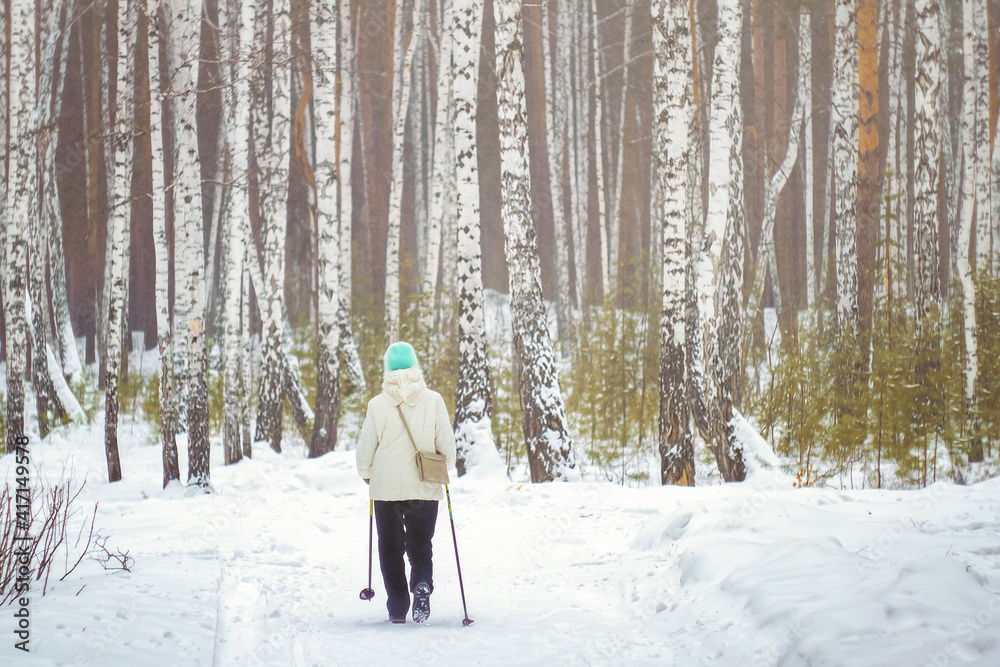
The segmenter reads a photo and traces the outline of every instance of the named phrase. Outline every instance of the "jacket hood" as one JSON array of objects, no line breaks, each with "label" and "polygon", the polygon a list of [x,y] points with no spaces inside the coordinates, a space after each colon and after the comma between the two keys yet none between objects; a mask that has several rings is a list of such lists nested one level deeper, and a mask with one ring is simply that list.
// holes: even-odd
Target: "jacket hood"
[{"label": "jacket hood", "polygon": [[418,366],[390,371],[386,371],[383,376],[382,391],[394,406],[404,402],[411,406],[416,405],[426,393],[427,388],[421,371]]}]

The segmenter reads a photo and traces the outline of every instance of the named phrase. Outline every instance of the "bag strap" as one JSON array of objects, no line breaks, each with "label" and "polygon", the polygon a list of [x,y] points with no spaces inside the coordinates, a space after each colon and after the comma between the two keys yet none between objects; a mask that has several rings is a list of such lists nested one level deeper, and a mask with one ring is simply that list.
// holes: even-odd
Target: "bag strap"
[{"label": "bag strap", "polygon": [[420,454],[420,451],[416,445],[414,439],[403,414],[400,404],[397,404],[396,407],[407,433],[410,441],[416,453]]}]

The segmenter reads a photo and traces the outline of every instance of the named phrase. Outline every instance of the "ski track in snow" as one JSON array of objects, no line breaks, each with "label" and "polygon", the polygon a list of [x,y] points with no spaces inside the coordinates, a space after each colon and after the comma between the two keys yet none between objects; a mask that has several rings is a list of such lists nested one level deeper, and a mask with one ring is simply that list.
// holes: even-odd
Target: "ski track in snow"
[{"label": "ski track in snow", "polygon": [[[786,478],[765,471],[743,485],[628,489],[604,483],[516,484],[486,476],[457,480],[451,490],[469,612],[476,623],[465,629],[446,503],[441,503],[435,545],[435,586],[430,620],[424,624],[389,625],[376,552],[373,567],[374,601],[357,599],[367,580],[368,501],[350,450],[307,461],[300,441],[279,455],[259,445],[255,459],[213,468],[213,494],[175,484],[162,491],[159,447],[139,437],[122,437],[123,482],[106,484],[101,424],[58,431],[31,449],[37,475],[57,480],[65,462],[76,480],[88,479],[82,501],[100,503],[97,524],[112,550],[120,548],[136,559],[130,572],[108,572],[88,560],[64,582],[51,582],[48,596],[32,596],[31,655],[13,650],[11,614],[4,614],[0,664],[134,666],[511,664],[922,665],[998,665],[1000,656],[1000,479],[965,488],[940,483],[922,491],[793,490]],[[13,479],[13,456],[0,458],[0,472]],[[213,461],[222,461],[221,442],[213,442]]]}]

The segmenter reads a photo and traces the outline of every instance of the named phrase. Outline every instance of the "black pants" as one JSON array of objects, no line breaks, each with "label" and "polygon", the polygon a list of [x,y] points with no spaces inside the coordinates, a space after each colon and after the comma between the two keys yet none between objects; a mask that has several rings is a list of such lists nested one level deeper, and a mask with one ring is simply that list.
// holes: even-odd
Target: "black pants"
[{"label": "black pants", "polygon": [[[432,539],[435,529],[438,507],[438,500],[408,500],[404,501],[374,501],[374,511],[378,535],[378,547],[381,569],[388,599],[387,608],[391,618],[404,618],[410,606],[410,593],[420,581],[428,583],[433,591],[432,570]],[[408,586],[403,559],[404,551],[409,560],[412,569]]]}]

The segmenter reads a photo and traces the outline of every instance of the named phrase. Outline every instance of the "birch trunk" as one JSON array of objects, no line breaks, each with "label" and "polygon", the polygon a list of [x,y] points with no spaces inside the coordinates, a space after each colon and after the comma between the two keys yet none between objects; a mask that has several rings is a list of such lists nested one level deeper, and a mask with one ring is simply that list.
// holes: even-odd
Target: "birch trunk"
[{"label": "birch trunk", "polygon": [[[34,180],[33,147],[30,139],[35,85],[34,78],[34,22],[33,3],[28,0],[13,0],[10,4],[10,30],[5,32],[9,37],[9,67],[10,111],[5,113],[9,123],[7,173],[9,205],[3,205],[7,216],[4,271],[2,278],[5,287],[4,300],[6,329],[7,433],[6,451],[10,452],[21,446],[19,441],[25,434],[25,377],[28,349],[28,323],[26,313],[28,270],[28,230],[29,210],[35,194]],[[0,87],[6,87],[6,82],[0,82]]]},{"label": "birch trunk", "polygon": [[[262,229],[264,244],[263,261],[264,273],[262,286],[267,302],[262,314],[264,356],[258,395],[257,441],[267,440],[274,451],[281,452],[283,379],[281,345],[283,304],[287,189],[287,162],[290,143],[290,121],[289,72],[287,68],[290,56],[289,40],[290,20],[287,0],[277,0],[270,8],[265,0],[257,0],[254,49],[257,66],[253,81],[253,106],[251,120],[259,176]],[[264,56],[266,52],[268,23],[273,12],[273,36],[270,91],[265,90]],[[270,92],[271,108],[266,104]]]},{"label": "birch trunk", "polygon": [[836,32],[833,95],[831,114],[833,141],[833,163],[836,185],[835,205],[836,237],[837,312],[841,332],[855,332],[857,327],[857,252],[856,247],[859,126],[858,121],[858,46],[856,13],[854,0],[837,0],[835,11]]},{"label": "birch trunk", "polygon": [[770,273],[775,302],[778,310],[781,309],[778,273],[774,242],[774,227],[778,200],[798,159],[800,142],[803,135],[803,126],[806,98],[809,88],[806,82],[811,76],[811,66],[808,60],[810,55],[803,47],[802,35],[808,34],[807,13],[801,12],[799,22],[800,52],[795,103],[792,112],[787,145],[783,161],[766,185],[764,197],[764,206],[758,250],[756,254],[758,259],[751,291],[749,297],[749,312],[756,312],[762,300],[765,283],[765,268]]},{"label": "birch trunk", "polygon": [[899,195],[905,190],[901,160],[903,144],[900,123],[906,111],[901,106],[905,101],[905,95],[901,96],[899,92],[902,79],[901,68],[903,10],[900,0],[885,3],[884,34],[889,43],[889,53],[887,71],[889,134],[886,139],[887,214],[883,231],[885,243],[883,256],[884,270],[883,286],[887,297],[895,290],[895,282],[899,277],[894,266],[896,252],[904,243],[899,231],[902,227],[901,220],[904,212]]},{"label": "birch trunk", "polygon": [[813,306],[817,305],[817,289],[815,251],[815,226],[813,126],[812,45],[812,36],[813,14],[810,8],[800,7],[799,40],[799,69],[806,69],[805,73],[800,72],[800,100],[802,105],[803,123],[803,158],[802,162],[804,219],[806,258],[806,306]]},{"label": "birch trunk", "polygon": [[453,119],[455,111],[452,91],[454,78],[452,56],[454,41],[463,39],[463,35],[451,33],[455,22],[453,11],[454,0],[444,0],[444,17],[438,43],[436,99],[431,198],[428,222],[428,245],[421,291],[420,332],[425,339],[423,352],[428,366],[433,366],[437,339],[435,327],[435,300],[438,284],[442,245],[452,240],[443,238],[443,231],[453,226],[448,221],[455,213],[454,208],[445,205],[451,198],[451,193],[455,186],[455,159]]},{"label": "birch trunk", "polygon": [[567,139],[568,113],[570,102],[568,87],[568,51],[563,45],[567,36],[563,27],[568,21],[568,3],[564,2],[556,10],[554,20],[555,26],[550,25],[553,19],[550,7],[542,6],[544,79],[546,88],[547,160],[553,216],[555,261],[555,295],[557,322],[557,338],[564,343],[562,350],[564,355],[568,353],[571,337],[569,278],[569,264],[564,185],[564,158]]},{"label": "birch trunk", "polygon": [[399,263],[403,185],[405,172],[404,155],[404,141],[412,84],[410,73],[414,55],[423,37],[422,18],[425,12],[424,0],[414,0],[413,21],[413,30],[409,36],[404,33],[403,0],[397,0],[394,33],[394,53],[393,116],[394,120],[392,168],[387,236],[385,293],[385,312],[386,334],[390,344],[398,340],[400,318]]},{"label": "birch trunk", "polygon": [[173,363],[173,333],[170,315],[169,291],[170,267],[169,249],[166,232],[165,190],[163,137],[165,131],[162,120],[164,93],[160,78],[161,47],[160,32],[160,6],[158,1],[147,16],[148,26],[151,158],[152,176],[153,235],[156,266],[156,279],[155,292],[157,319],[157,344],[161,363],[159,375],[160,423],[162,445],[163,487],[180,478],[176,438],[176,411]]},{"label": "birch trunk", "polygon": [[625,131],[626,103],[628,95],[633,21],[632,2],[626,2],[624,7],[625,15],[625,22],[623,43],[622,88],[618,113],[619,126],[617,130],[618,149],[614,187],[611,204],[612,210],[609,216],[609,267],[610,273],[609,280],[614,290],[621,292],[618,284],[620,234],[625,152]]},{"label": "birch trunk", "polygon": [[[66,4],[60,0],[55,0],[50,15],[51,27],[47,32],[47,40],[61,42],[61,46],[54,47],[62,54],[52,72],[55,80],[49,89],[53,91],[51,106],[45,106],[42,110],[47,120],[41,123],[49,137],[45,145],[43,168],[44,175],[43,213],[45,217],[48,242],[49,264],[51,275],[52,309],[54,317],[54,342],[64,377],[68,379],[82,371],[69,311],[61,219],[59,211],[55,160],[57,143],[54,124],[50,120],[60,118],[68,52],[68,45],[62,34],[69,35],[69,25],[61,16],[72,17],[76,7],[74,0]],[[78,411],[72,406],[66,406],[75,420],[82,414],[82,409]],[[39,91],[44,94],[46,88],[43,84]],[[53,382],[65,382],[58,379],[53,376]]]},{"label": "birch trunk", "polygon": [[608,228],[610,222],[605,193],[603,122],[603,77],[601,65],[601,53],[602,47],[599,26],[599,14],[597,10],[597,0],[591,0],[591,29],[594,42],[593,58],[595,107],[594,128],[596,182],[598,205],[598,223],[600,231],[601,249],[601,280],[604,300],[611,297],[611,285],[609,261],[609,247]]},{"label": "birch trunk", "polygon": [[250,117],[249,52],[252,39],[252,3],[248,0],[227,0],[220,9],[220,25],[224,28],[220,37],[220,52],[225,80],[224,97],[224,119],[225,145],[229,146],[230,182],[222,216],[225,237],[221,289],[224,330],[223,355],[224,362],[223,435],[225,464],[240,461],[249,443],[242,441],[241,416],[241,398],[247,390],[242,371],[242,340],[250,333],[244,330],[245,321],[242,316],[243,282],[247,257],[246,245],[249,238],[249,135]]},{"label": "birch trunk", "polygon": [[734,401],[739,399],[741,332],[742,277],[744,209],[742,187],[742,111],[739,89],[741,7],[738,0],[724,0],[719,3],[718,38],[715,53],[710,120],[710,137],[709,198],[702,254],[697,274],[699,302],[704,337],[708,419],[717,464],[725,481],[742,481],[746,474],[741,446],[736,439],[732,423]]},{"label": "birch trunk", "polygon": [[915,7],[916,27],[916,96],[914,126],[914,216],[915,238],[915,317],[918,340],[924,331],[924,323],[939,296],[938,273],[938,226],[937,195],[940,142],[938,112],[941,73],[940,32],[940,7],[937,0],[917,0]]},{"label": "birch trunk", "polygon": [[[988,217],[988,190],[981,187],[984,183],[988,186],[988,170],[984,170],[989,142],[988,123],[979,121],[989,117],[988,75],[987,48],[979,48],[986,43],[986,25],[985,0],[963,0],[963,48],[965,73],[962,124],[962,141],[964,157],[964,168],[961,221],[956,251],[958,275],[962,288],[965,352],[965,392],[966,414],[976,414],[978,367],[975,278],[970,257],[970,245],[972,229],[988,229],[988,224],[982,224]],[[980,194],[984,189],[987,196],[985,205],[980,205]],[[980,241],[977,233],[977,249]]]},{"label": "birch trunk", "polygon": [[186,0],[185,4],[177,6],[169,34],[175,128],[174,209],[176,260],[176,295],[181,296],[187,308],[179,318],[186,344],[189,391],[186,402],[189,460],[188,481],[208,491],[210,487],[210,451],[208,437],[207,353],[205,339],[206,290],[205,279],[204,223],[200,159],[196,126],[198,69],[200,61],[200,32],[202,3],[198,0]]},{"label": "birch trunk", "polygon": [[459,369],[456,387],[455,428],[457,451],[457,467],[459,475],[476,466],[502,468],[493,437],[484,315],[480,218],[478,159],[476,145],[476,117],[479,63],[483,10],[481,0],[455,0],[453,37],[454,79],[453,87],[454,103],[453,117],[455,164],[455,203],[457,234],[458,320]]},{"label": "birch trunk", "polygon": [[[971,83],[975,91],[975,138],[974,149],[975,165],[976,249],[976,271],[988,269],[990,265],[991,237],[990,212],[990,132],[989,49],[987,9],[987,0],[974,0],[974,9],[972,19],[974,26],[974,39],[971,48],[974,53],[973,75]],[[966,56],[967,87],[970,69],[968,55]],[[960,245],[960,250],[964,255],[967,245]],[[970,48],[967,43],[966,55]]]},{"label": "birch trunk", "polygon": [[685,364],[685,305],[687,296],[685,278],[688,266],[686,244],[692,215],[691,198],[692,192],[688,182],[688,164],[692,157],[692,135],[695,130],[695,111],[692,98],[693,68],[691,62],[689,0],[655,0],[651,8],[653,20],[655,141],[654,154],[663,196],[662,280],[663,284],[661,328],[659,420],[660,484],[694,485],[694,455],[689,423],[690,416],[684,396],[687,379]]},{"label": "birch trunk", "polygon": [[340,163],[336,134],[338,127],[338,102],[336,84],[336,27],[339,16],[336,5],[326,0],[316,0],[313,4],[314,19],[312,35],[313,97],[317,123],[316,141],[315,194],[318,232],[318,251],[317,256],[319,285],[316,419],[309,447],[309,458],[315,458],[333,450],[337,442],[337,432],[340,407],[338,351],[340,347],[338,319],[340,304],[340,281],[338,273],[340,238],[338,234],[338,187]]},{"label": "birch trunk", "polygon": [[114,123],[110,128],[109,152],[113,158],[114,169],[109,175],[109,223],[108,244],[110,248],[110,286],[107,322],[107,349],[105,389],[105,441],[109,472],[109,481],[119,481],[122,475],[118,455],[118,427],[119,405],[118,397],[119,365],[122,355],[126,286],[128,278],[126,259],[129,243],[132,173],[134,166],[134,143],[135,39],[138,14],[136,0],[122,0],[118,3],[117,74]]},{"label": "birch trunk", "polygon": [[572,177],[571,193],[572,203],[570,218],[571,237],[573,245],[573,255],[572,260],[575,271],[575,278],[573,294],[577,308],[582,312],[584,307],[584,284],[587,273],[587,252],[586,233],[589,163],[588,154],[589,88],[586,75],[586,43],[584,25],[585,8],[576,3],[565,3],[564,8],[571,13],[572,24],[564,46],[560,46],[560,52],[565,54],[564,48],[571,52],[563,57],[571,62],[571,77],[573,93],[573,109],[570,119],[572,130],[569,160]]},{"label": "birch trunk", "polygon": [[[338,2],[338,9],[338,160],[338,233],[341,240],[339,251],[340,296],[346,310],[340,317],[349,316],[352,300],[352,238],[353,216],[352,186],[353,134],[357,104],[354,92],[357,73],[355,47],[350,14],[350,2]],[[341,344],[345,342],[342,337]]]},{"label": "birch trunk", "polygon": [[[58,50],[61,40],[60,22],[63,2],[49,0],[36,5],[39,16],[37,22],[42,28],[38,50],[41,59],[36,68],[39,78],[36,89],[33,135],[36,147],[36,177],[41,180],[36,186],[40,195],[32,205],[29,220],[29,275],[27,316],[30,322],[30,335],[32,355],[32,375],[40,437],[44,438],[50,429],[49,416],[66,422],[71,418],[61,396],[72,396],[65,383],[61,369],[49,367],[50,354],[49,337],[51,328],[46,273],[49,234],[55,234],[57,225],[51,217],[57,204],[49,198],[56,196],[54,184],[48,181],[55,171],[47,167],[54,157],[56,143],[52,113],[53,88],[57,83],[58,71],[57,54],[64,61],[66,55]],[[60,382],[60,391],[56,388],[55,382]],[[77,404],[77,414],[83,415]]]},{"label": "birch trunk", "polygon": [[499,110],[503,204],[502,212],[506,239],[505,250],[510,273],[511,313],[514,345],[518,366],[518,387],[522,411],[522,423],[528,454],[532,482],[538,482],[579,478],[561,395],[542,301],[537,241],[531,216],[529,189],[527,118],[521,45],[522,41],[520,0],[497,0],[494,6],[496,17],[496,65],[499,87]]}]

